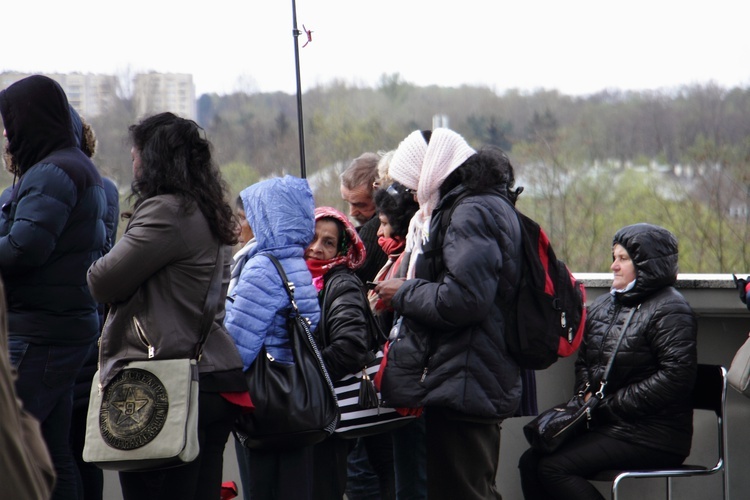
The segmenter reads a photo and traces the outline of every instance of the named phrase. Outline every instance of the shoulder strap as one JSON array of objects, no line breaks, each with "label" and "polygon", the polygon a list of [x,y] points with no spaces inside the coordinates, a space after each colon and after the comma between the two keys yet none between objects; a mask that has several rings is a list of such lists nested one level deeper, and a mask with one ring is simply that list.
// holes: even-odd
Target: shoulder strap
[{"label": "shoulder strap", "polygon": [[217,252],[216,262],[211,280],[204,303],[203,312],[200,329],[200,337],[196,349],[195,359],[200,360],[203,348],[210,332],[213,321],[215,317],[221,293],[221,279],[223,268],[224,258],[222,250],[224,246],[219,241]]},{"label": "shoulder strap", "polygon": [[316,333],[317,338],[320,346],[327,347],[326,315],[326,302],[328,299],[328,292],[330,287],[331,287],[336,276],[334,275],[329,281],[324,283],[323,294],[323,298],[321,302],[320,313],[320,319]]},{"label": "shoulder strap", "polygon": [[613,353],[608,362],[604,372],[600,387],[595,395],[601,399],[604,395],[604,389],[607,383],[609,375],[611,371],[615,356],[622,342],[625,333],[630,324],[632,318],[636,310],[640,309],[640,303],[637,307],[632,308],[620,333]]},{"label": "shoulder strap", "polygon": [[295,287],[293,282],[289,281],[285,272],[281,264],[277,258],[273,255],[268,253],[259,254],[265,256],[272,262],[276,269],[283,282],[286,291],[291,303],[292,308],[295,314],[299,314],[298,308],[296,302],[294,298],[294,293]]}]

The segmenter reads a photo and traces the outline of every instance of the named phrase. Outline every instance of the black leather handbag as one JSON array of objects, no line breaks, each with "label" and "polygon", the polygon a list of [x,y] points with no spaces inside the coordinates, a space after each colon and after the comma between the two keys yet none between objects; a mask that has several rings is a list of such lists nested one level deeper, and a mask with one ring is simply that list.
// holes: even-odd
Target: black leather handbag
[{"label": "black leather handbag", "polygon": [[291,449],[316,444],[332,434],[338,423],[338,407],[333,385],[323,363],[321,355],[309,327],[308,318],[301,317],[294,298],[294,286],[288,279],[280,263],[273,255],[263,254],[272,261],[281,277],[291,303],[291,310],[287,320],[287,327],[294,360],[293,364],[280,363],[270,356],[263,347],[245,374],[250,395],[255,405],[255,411],[239,418],[235,423],[235,432],[238,438],[248,449],[277,450]]},{"label": "black leather handbag", "polygon": [[590,397],[588,401],[584,401],[584,395],[588,390],[589,384],[566,403],[557,405],[543,412],[523,427],[524,434],[531,447],[538,452],[546,454],[554,452],[563,444],[574,437],[583,433],[590,427],[594,411],[604,396],[604,392],[614,359],[621,342],[635,312],[640,306],[632,309],[620,333],[616,347],[606,366],[602,379],[599,390]]}]

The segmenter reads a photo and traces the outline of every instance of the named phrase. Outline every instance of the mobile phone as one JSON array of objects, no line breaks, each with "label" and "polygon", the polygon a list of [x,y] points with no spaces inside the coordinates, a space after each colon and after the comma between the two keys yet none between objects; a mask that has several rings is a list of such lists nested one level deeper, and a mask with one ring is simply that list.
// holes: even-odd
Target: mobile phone
[{"label": "mobile phone", "polygon": [[366,281],[365,285],[367,289],[372,290],[380,283],[371,281]]}]

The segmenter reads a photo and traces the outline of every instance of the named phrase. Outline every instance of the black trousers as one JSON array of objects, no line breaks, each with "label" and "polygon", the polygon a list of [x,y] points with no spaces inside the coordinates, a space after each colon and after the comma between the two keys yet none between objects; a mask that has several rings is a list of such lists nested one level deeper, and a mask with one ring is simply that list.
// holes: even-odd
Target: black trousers
[{"label": "black trousers", "polygon": [[427,451],[427,495],[430,500],[476,500],[501,499],[495,483],[499,459],[501,423],[480,423],[451,419],[438,408],[430,407],[425,412]]},{"label": "black trousers", "polygon": [[347,457],[355,442],[354,440],[343,439],[334,435],[313,446],[314,465],[313,500],[340,500],[344,497],[347,479]]},{"label": "black trousers", "polygon": [[253,499],[264,500],[313,500],[313,445],[285,451],[265,451],[248,449],[244,449],[248,467],[247,474],[250,483],[242,486],[247,488],[245,495]]},{"label": "black trousers", "polygon": [[198,425],[200,453],[196,460],[183,466],[167,469],[142,472],[120,472],[119,477],[124,500],[158,500],[171,499],[214,500],[219,499],[222,479],[224,449],[234,421],[241,411],[239,407],[230,403],[217,393],[201,392],[199,398],[199,421]]},{"label": "black trousers", "polygon": [[586,479],[603,470],[649,468],[679,466],[686,457],[659,451],[612,438],[596,432],[588,432],[566,444],[555,453],[541,456],[529,448],[521,457],[519,463],[523,493],[526,500],[600,500],[604,498],[594,486]]}]

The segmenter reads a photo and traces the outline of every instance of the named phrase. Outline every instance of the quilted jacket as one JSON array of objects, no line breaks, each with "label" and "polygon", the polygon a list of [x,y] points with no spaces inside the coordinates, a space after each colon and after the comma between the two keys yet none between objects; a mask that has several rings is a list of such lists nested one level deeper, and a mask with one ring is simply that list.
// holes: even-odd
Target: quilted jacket
[{"label": "quilted jacket", "polygon": [[236,287],[233,291],[234,300],[227,303],[226,327],[236,344],[241,356],[245,370],[251,365],[264,344],[268,354],[283,363],[293,363],[286,326],[286,319],[291,307],[290,302],[279,275],[272,262],[262,254],[270,253],[279,260],[289,280],[295,284],[295,299],[301,315],[309,319],[314,331],[318,323],[320,315],[316,289],[312,284],[312,278],[304,259],[304,251],[314,237],[314,203],[312,194],[306,180],[288,176],[261,181],[245,189],[240,193],[248,222],[254,233],[257,243],[242,270]]},{"label": "quilted jacket", "polygon": [[424,357],[414,356],[404,360],[404,366],[390,368],[403,370],[403,384],[420,384],[424,389],[424,398],[415,404],[444,408],[471,419],[499,420],[513,415],[521,399],[521,382],[519,368],[507,351],[504,333],[503,306],[514,297],[520,274],[521,242],[517,218],[511,206],[494,194],[474,194],[463,199],[454,210],[443,239],[437,237],[443,215],[465,188],[460,185],[445,196],[433,212],[430,230],[430,241],[423,247],[425,256],[437,245],[442,251],[442,263],[435,269],[423,255],[417,262],[416,278],[405,282],[393,298],[393,306],[404,318],[410,330],[427,341],[428,351]]},{"label": "quilted jacket", "polygon": [[91,343],[99,332],[99,319],[96,302],[89,292],[86,281],[86,272],[91,263],[102,255],[106,239],[105,218],[106,202],[101,178],[93,164],[76,145],[67,98],[58,84],[46,77],[36,75],[17,82],[0,93],[0,108],[9,143],[9,150],[18,165],[20,176],[4,202],[0,219],[0,272],[6,288],[8,311],[9,335],[37,343],[80,345]]},{"label": "quilted jacket", "polygon": [[613,242],[619,243],[627,250],[635,266],[636,278],[634,287],[624,293],[606,294],[599,297],[589,306],[585,334],[576,363],[576,379],[579,390],[588,382],[594,390],[598,389],[607,362],[614,351],[617,339],[631,310],[636,309],[615,358],[605,391],[605,397],[595,413],[595,431],[640,445],[685,456],[689,454],[692,435],[692,413],[690,398],[697,370],[696,319],[687,301],[674,287],[677,274],[677,241],[667,230],[647,224],[637,224],[620,229]]}]

